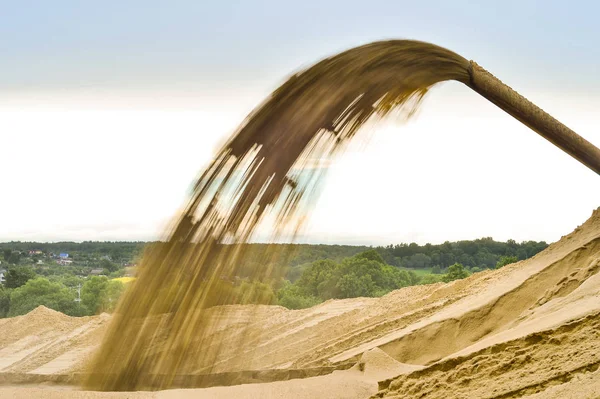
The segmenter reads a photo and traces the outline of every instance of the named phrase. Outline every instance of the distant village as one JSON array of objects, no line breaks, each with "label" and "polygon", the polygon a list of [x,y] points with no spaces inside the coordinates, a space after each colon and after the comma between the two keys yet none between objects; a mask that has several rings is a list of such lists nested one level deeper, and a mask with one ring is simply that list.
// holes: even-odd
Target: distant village
[{"label": "distant village", "polygon": [[83,278],[90,276],[106,276],[110,278],[123,277],[134,277],[137,264],[130,261],[125,261],[121,259],[115,260],[109,255],[90,254],[83,251],[77,251],[74,256],[71,252],[59,252],[45,251],[41,249],[19,250],[14,250],[3,248],[3,256],[0,260],[0,284],[5,284],[7,271],[10,267],[17,266],[28,266],[34,269],[37,274],[41,275],[68,274]]}]

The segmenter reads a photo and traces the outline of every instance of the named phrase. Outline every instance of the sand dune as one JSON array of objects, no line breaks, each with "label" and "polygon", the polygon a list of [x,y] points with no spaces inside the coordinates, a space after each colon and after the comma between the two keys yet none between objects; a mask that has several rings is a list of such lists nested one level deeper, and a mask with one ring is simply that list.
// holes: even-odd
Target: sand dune
[{"label": "sand dune", "polygon": [[[535,257],[494,271],[486,271],[454,283],[403,288],[380,298],[363,298],[329,301],[310,309],[292,311],[276,306],[227,306],[211,309],[206,316],[219,322],[210,340],[215,344],[203,350],[213,353],[213,357],[198,357],[192,350],[181,371],[188,376],[211,374],[214,378],[182,379],[182,386],[239,385],[138,393],[88,393],[56,386],[22,387],[13,384],[52,382],[73,385],[86,370],[86,362],[99,344],[110,316],[72,318],[42,307],[24,316],[0,320],[0,383],[0,397],[146,397],[169,398],[189,397],[212,398],[297,397],[367,398],[373,395],[383,398],[517,398],[573,398],[600,397],[600,292],[600,210],[596,210],[587,222]],[[243,347],[220,345],[232,340],[243,343]],[[212,358],[210,364],[201,362],[203,358]]]}]

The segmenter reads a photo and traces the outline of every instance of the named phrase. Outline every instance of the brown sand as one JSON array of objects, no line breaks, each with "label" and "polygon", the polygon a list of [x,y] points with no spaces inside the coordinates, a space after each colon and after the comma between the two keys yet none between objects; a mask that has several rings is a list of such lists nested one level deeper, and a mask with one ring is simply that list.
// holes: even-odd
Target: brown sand
[{"label": "brown sand", "polygon": [[[214,342],[233,342],[245,333],[249,348],[221,348],[214,370],[218,371],[286,369],[314,370],[349,360],[356,363],[351,369],[317,377],[287,380],[291,375],[279,374],[284,381],[274,381],[268,371],[254,380],[271,382],[197,389],[170,390],[133,396],[89,393],[58,388],[0,387],[0,397],[74,397],[190,397],[209,398],[248,397],[297,398],[324,397],[365,398],[376,394],[380,382],[378,397],[403,398],[514,398],[519,397],[550,398],[596,398],[600,388],[600,272],[600,208],[586,223],[532,259],[447,284],[411,287],[395,291],[381,298],[363,298],[329,301],[310,309],[292,311],[276,306],[238,305],[212,308],[204,313],[215,319]],[[76,319],[42,308],[20,317],[3,320],[0,328],[7,333],[0,346],[1,359],[10,358],[12,363],[0,375],[4,383],[56,381],[86,369],[84,359],[71,359],[71,368],[40,375],[36,372],[59,357],[99,342],[108,316]],[[188,373],[205,372],[203,359],[187,358],[182,366]],[[68,335],[71,345],[59,340]],[[25,341],[21,348],[14,344]],[[247,363],[238,359],[253,359]]]},{"label": "brown sand", "polygon": [[382,377],[396,375],[406,371],[406,367],[393,360],[378,348],[363,355],[359,364],[351,370],[343,371],[336,371],[328,375],[309,378],[277,382],[198,389],[178,389],[155,392],[100,392],[80,391],[67,387],[0,387],[0,398],[18,398],[25,397],[34,399],[39,398],[49,399],[58,398],[72,399],[93,398],[139,398],[174,399],[187,398],[220,399],[224,398],[251,399],[275,398],[282,399],[290,398],[309,399],[324,397],[335,399],[359,399],[366,398],[377,392],[378,386],[377,381]]}]

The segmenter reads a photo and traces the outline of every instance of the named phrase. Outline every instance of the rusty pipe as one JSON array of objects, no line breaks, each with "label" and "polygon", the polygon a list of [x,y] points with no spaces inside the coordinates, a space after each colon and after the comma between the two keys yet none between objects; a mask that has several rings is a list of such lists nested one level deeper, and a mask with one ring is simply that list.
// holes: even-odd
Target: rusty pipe
[{"label": "rusty pipe", "polygon": [[573,131],[512,89],[473,61],[470,61],[469,71],[470,77],[470,82],[466,83],[471,88],[515,118],[582,163],[595,172],[600,175],[600,149]]}]

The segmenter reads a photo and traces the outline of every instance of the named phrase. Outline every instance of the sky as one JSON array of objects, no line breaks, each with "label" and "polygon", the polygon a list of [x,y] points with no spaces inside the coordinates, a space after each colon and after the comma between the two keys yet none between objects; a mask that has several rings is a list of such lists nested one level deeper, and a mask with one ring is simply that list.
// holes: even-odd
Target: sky
[{"label": "sky", "polygon": [[[291,74],[337,52],[373,41],[394,38],[418,39],[442,45],[478,63],[590,141],[600,147],[600,79],[597,72],[600,59],[598,14],[600,6],[594,2],[531,1],[475,2],[465,0],[416,2],[392,0],[350,1],[116,1],[0,1],[0,169],[3,173],[0,200],[0,241],[150,240],[159,238],[187,196],[192,184],[212,155],[250,111]],[[381,245],[404,242],[432,243],[479,238],[555,241],[585,221],[600,204],[600,177],[458,82],[447,82],[429,92],[417,117],[405,124],[391,117],[368,129],[329,169],[324,187],[299,242]]]}]

